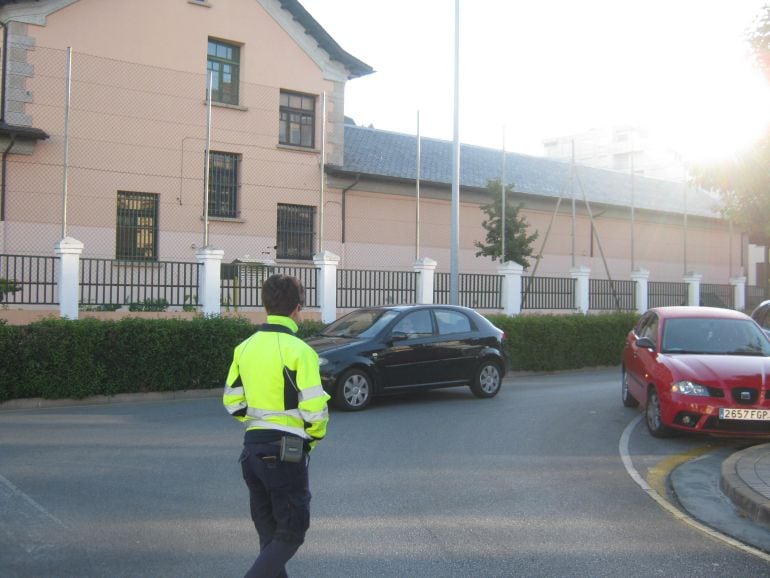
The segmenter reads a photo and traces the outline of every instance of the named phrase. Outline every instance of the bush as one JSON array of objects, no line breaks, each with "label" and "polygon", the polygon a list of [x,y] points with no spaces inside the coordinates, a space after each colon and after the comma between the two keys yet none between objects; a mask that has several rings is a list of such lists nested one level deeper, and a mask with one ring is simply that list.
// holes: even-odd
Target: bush
[{"label": "bush", "polygon": [[619,365],[625,337],[638,318],[636,313],[609,313],[596,315],[530,315],[511,317],[496,314],[488,317],[496,326],[505,331],[512,370],[551,371],[589,367]]},{"label": "bush", "polygon": [[[89,395],[213,388],[223,385],[231,361],[234,347],[256,331],[256,326],[241,318],[198,317],[191,320],[125,318],[118,321],[49,319],[26,326],[12,326],[0,322],[0,359],[7,360],[0,372],[0,401],[19,398],[82,398]],[[637,319],[636,314],[595,315],[489,316],[490,320],[505,331],[513,369],[547,371],[619,364],[625,336]],[[305,321],[299,325],[298,337],[305,338],[318,333],[325,324],[315,321]]]}]

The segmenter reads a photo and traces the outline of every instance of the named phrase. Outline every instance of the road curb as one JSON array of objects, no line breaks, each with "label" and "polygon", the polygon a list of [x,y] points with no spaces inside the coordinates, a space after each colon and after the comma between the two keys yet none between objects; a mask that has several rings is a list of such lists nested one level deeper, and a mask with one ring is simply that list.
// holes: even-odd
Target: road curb
[{"label": "road curb", "polygon": [[19,410],[88,405],[98,405],[120,403],[128,403],[152,401],[161,401],[215,397],[222,396],[222,387],[210,389],[186,390],[163,392],[125,393],[111,396],[103,395],[91,396],[80,399],[57,399],[31,398],[10,400],[0,404],[0,411]]},{"label": "road curb", "polygon": [[[770,487],[767,483],[758,473],[757,466],[762,459],[767,460],[770,455],[770,444],[763,444],[745,449],[734,453],[724,460],[721,467],[720,487],[724,493],[743,514],[755,522],[770,529]],[[756,490],[768,488],[768,496]]]}]

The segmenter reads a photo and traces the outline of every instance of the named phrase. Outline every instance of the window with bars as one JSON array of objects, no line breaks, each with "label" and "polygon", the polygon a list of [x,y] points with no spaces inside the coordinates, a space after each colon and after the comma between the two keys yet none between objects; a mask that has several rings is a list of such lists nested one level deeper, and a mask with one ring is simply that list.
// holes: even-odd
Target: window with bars
[{"label": "window with bars", "polygon": [[116,259],[135,260],[157,260],[158,256],[158,201],[159,195],[151,193],[143,193],[118,191],[117,198],[116,245]]},{"label": "window with bars", "polygon": [[279,144],[314,148],[315,124],[315,110],[316,96],[281,91],[280,98]]},{"label": "window with bars", "polygon": [[235,105],[239,105],[239,80],[240,58],[240,46],[209,38],[207,56],[207,70],[212,73],[212,102]]},{"label": "window with bars", "polygon": [[239,180],[239,165],[240,155],[231,153],[211,151],[209,162],[209,217],[235,218],[239,216],[238,200]]},{"label": "window with bars", "polygon": [[315,207],[298,205],[278,204],[277,237],[276,257],[287,259],[302,259],[307,260],[312,259],[314,239]]}]

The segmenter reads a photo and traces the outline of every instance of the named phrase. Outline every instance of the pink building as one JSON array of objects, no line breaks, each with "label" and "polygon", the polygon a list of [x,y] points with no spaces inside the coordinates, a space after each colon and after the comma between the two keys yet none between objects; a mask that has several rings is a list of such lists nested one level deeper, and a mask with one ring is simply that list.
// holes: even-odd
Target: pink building
[{"label": "pink building", "polygon": [[[420,222],[417,227],[415,137],[345,124],[344,84],[374,70],[342,49],[296,0],[0,0],[0,20],[4,21],[1,139],[0,255],[52,255],[54,245],[66,235],[84,243],[83,255],[125,262],[194,261],[195,250],[206,244],[224,250],[224,262],[252,259],[307,266],[321,249],[339,255],[341,268],[410,270],[417,255],[435,259],[439,271],[448,271],[450,250],[451,142],[422,139]],[[624,175],[599,169],[573,168],[561,161],[508,153],[506,178],[532,229],[540,232],[538,275],[565,276],[571,267],[586,266],[594,277],[628,279],[632,269],[647,268],[651,280],[680,281],[686,272],[698,272],[706,283],[723,283],[745,272],[746,237],[721,218],[713,198],[673,182]],[[498,263],[477,256],[474,242],[485,240],[481,207],[491,201],[486,182],[500,177],[500,151],[464,145],[461,155],[460,269],[468,273],[495,273]],[[210,124],[206,94],[209,77],[213,80]]]}]

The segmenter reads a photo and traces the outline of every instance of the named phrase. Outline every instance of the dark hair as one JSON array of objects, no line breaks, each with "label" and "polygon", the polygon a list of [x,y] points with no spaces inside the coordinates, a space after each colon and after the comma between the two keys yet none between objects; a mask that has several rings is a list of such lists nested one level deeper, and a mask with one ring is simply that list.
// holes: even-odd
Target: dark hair
[{"label": "dark hair", "polygon": [[281,274],[274,274],[265,281],[262,288],[262,298],[263,304],[268,314],[275,315],[289,316],[294,311],[297,305],[304,305],[304,288],[300,280],[292,276]]}]

